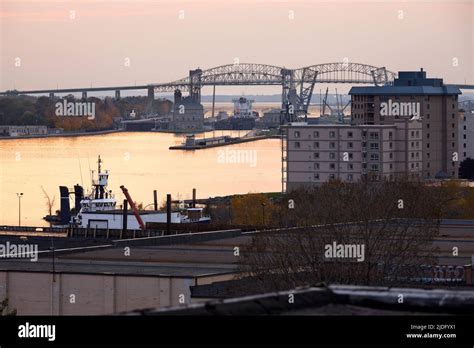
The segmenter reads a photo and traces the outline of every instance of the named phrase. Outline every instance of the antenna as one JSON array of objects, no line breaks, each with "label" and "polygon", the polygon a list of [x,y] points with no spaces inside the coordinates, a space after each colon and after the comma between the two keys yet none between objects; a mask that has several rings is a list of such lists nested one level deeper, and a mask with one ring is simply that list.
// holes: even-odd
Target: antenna
[{"label": "antenna", "polygon": [[98,176],[101,172],[101,163],[102,161],[99,154],[98,159]]},{"label": "antenna", "polygon": [[93,181],[93,171],[91,170],[89,156],[87,156],[88,162],[88,164],[90,176],[91,184]]},{"label": "antenna", "polygon": [[80,172],[81,182],[81,186],[84,187],[83,180],[82,171],[81,164],[79,156],[78,157],[79,166]]}]

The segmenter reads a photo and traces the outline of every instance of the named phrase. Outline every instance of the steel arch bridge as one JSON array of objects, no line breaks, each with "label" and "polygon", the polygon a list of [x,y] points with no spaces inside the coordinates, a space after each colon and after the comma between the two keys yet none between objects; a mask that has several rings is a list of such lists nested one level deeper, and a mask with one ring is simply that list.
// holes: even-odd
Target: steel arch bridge
[{"label": "steel arch bridge", "polygon": [[149,85],[157,92],[187,91],[196,102],[201,102],[201,88],[205,86],[268,85],[282,85],[282,110],[286,110],[285,122],[296,120],[298,116],[307,114],[315,83],[350,83],[373,84],[377,86],[392,84],[396,76],[394,72],[389,71],[384,67],[376,67],[371,65],[356,63],[340,62],[314,65],[296,69],[290,69],[273,65],[245,63],[223,65],[206,70],[197,69],[190,71],[188,77],[169,83]]},{"label": "steel arch bridge", "polygon": [[378,67],[370,65],[358,63],[340,63],[327,63],[314,65],[296,69],[286,69],[285,67],[263,64],[244,63],[224,65],[205,70],[198,69],[190,71],[190,76],[169,83],[153,84],[156,92],[168,92],[178,89],[185,91],[190,91],[190,87],[197,84],[202,86],[227,85],[283,85],[285,78],[288,74],[293,83],[311,83],[314,79],[314,74],[317,74],[316,83],[355,83],[380,85],[391,84],[396,76],[396,73],[386,70],[385,67]]}]

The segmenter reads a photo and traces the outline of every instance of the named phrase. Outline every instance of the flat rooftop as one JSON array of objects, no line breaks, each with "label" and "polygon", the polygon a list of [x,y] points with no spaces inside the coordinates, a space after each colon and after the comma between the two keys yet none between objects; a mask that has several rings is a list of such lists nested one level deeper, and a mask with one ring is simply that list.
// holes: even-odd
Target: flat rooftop
[{"label": "flat rooftop", "polygon": [[[109,274],[135,276],[160,276],[192,278],[236,273],[238,257],[234,256],[234,247],[241,245],[249,241],[251,237],[241,236],[238,237],[191,243],[187,243],[171,245],[127,246],[131,249],[128,257],[125,253],[125,246],[99,246],[87,248],[82,248],[63,254],[64,250],[58,250],[55,260],[55,271],[60,273]],[[0,270],[35,272],[51,272],[53,267],[51,253],[40,253],[38,261],[32,262],[28,259],[0,260]]]}]

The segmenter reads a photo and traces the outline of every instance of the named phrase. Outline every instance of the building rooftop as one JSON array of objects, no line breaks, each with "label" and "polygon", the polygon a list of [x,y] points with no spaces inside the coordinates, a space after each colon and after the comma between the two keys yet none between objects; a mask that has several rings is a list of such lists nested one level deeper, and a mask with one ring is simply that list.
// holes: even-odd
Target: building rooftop
[{"label": "building rooftop", "polygon": [[[56,249],[55,266],[55,272],[62,273],[111,274],[137,276],[201,277],[215,275],[234,274],[237,270],[237,259],[234,255],[234,247],[248,242],[251,237],[241,236],[240,237],[219,239],[204,241],[191,241],[187,243],[167,245],[127,245],[124,241],[123,245],[104,244],[100,246],[88,247],[80,247],[68,249]],[[32,262],[28,259],[20,259],[0,260],[0,270],[44,272],[52,272],[52,266],[51,251],[43,249],[37,262]],[[130,247],[130,254],[125,256],[124,249],[125,245]],[[172,238],[177,236],[167,236]]]},{"label": "building rooftop", "polygon": [[[326,287],[313,287],[220,300],[212,301],[185,306],[168,308],[139,310],[131,312],[128,314],[149,315],[417,315],[430,313],[443,314],[472,314],[474,310],[474,290],[441,290],[410,288],[396,288],[365,286],[337,285],[331,285]],[[405,295],[403,305],[398,302],[399,294]],[[290,294],[294,296],[294,302],[290,304],[289,299]]]},{"label": "building rooftop", "polygon": [[453,86],[434,87],[430,86],[370,86],[368,87],[352,87],[349,92],[350,95],[380,95],[384,96],[403,95],[407,96],[418,95],[456,95],[461,94],[460,88]]}]

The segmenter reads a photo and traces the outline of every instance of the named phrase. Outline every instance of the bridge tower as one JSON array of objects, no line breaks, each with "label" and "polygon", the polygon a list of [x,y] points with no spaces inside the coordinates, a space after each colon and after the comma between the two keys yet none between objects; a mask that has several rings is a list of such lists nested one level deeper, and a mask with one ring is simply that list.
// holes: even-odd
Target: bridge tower
[{"label": "bridge tower", "polygon": [[296,121],[296,115],[295,111],[296,103],[296,90],[294,81],[293,76],[293,70],[283,68],[281,70],[282,92],[282,103],[280,120],[280,124],[284,124]]},{"label": "bridge tower", "polygon": [[200,104],[201,102],[201,98],[202,76],[202,70],[200,69],[196,69],[194,70],[190,70],[189,73],[189,90],[190,96],[194,102]]}]

